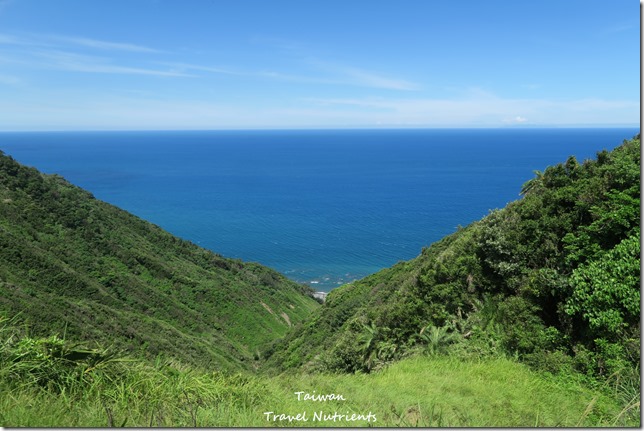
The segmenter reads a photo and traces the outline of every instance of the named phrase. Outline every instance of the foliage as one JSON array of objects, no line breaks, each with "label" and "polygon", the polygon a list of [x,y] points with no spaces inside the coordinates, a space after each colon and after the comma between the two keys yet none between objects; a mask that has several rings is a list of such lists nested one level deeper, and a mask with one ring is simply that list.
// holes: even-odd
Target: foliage
[{"label": "foliage", "polygon": [[[332,291],[328,300],[303,327],[297,329],[275,346],[265,367],[281,369],[304,365],[308,369],[324,369],[351,372],[368,370],[377,360],[377,343],[389,343],[396,348],[396,359],[420,348],[465,358],[513,356],[534,368],[555,373],[580,373],[602,382],[616,373],[621,376],[631,375],[639,367],[640,273],[640,140],[639,135],[612,150],[599,152],[596,159],[579,162],[572,156],[564,163],[547,167],[524,185],[520,199],[425,248],[418,257]],[[368,323],[370,329],[362,331],[356,325]],[[363,354],[356,346],[357,340],[363,340]],[[438,341],[449,335],[455,337],[449,342]],[[378,342],[374,344],[370,335],[377,333]]]},{"label": "foliage", "polygon": [[[3,345],[0,349],[0,425],[8,427],[245,427],[290,426],[338,427],[370,425],[392,427],[429,426],[452,427],[565,426],[638,426],[632,381],[614,380],[602,388],[589,389],[579,382],[534,372],[514,361],[501,358],[467,361],[441,356],[418,356],[402,360],[384,369],[367,374],[340,375],[291,373],[272,377],[246,373],[227,373],[198,369],[158,358],[153,362],[116,356],[89,367],[87,358],[76,357],[61,361],[61,352],[71,353],[82,350],[59,337],[31,338],[6,325],[1,332]],[[327,412],[373,413],[377,422],[311,421],[312,412],[321,410]],[[294,391],[314,394],[341,394],[346,400],[321,403],[297,401]],[[266,411],[295,415],[306,410],[309,422],[266,422]],[[616,394],[621,394],[631,402],[622,407]],[[16,364],[32,364],[15,374]]]},{"label": "foliage", "polygon": [[615,247],[600,257],[576,268],[573,272],[571,278],[573,292],[566,304],[565,310],[569,315],[581,314],[584,320],[588,322],[591,333],[608,337],[620,336],[624,331],[638,324],[640,317],[640,266],[639,262],[640,248],[640,237],[638,233],[625,239]]},{"label": "foliage", "polygon": [[455,333],[450,331],[446,326],[438,327],[432,325],[428,325],[421,330],[420,337],[426,344],[426,352],[431,355],[443,354],[447,352],[447,348],[451,343],[455,342],[457,338]]},{"label": "foliage", "polygon": [[174,236],[151,224],[95,198],[89,193],[70,184],[58,175],[44,175],[32,168],[22,166],[8,156],[0,154],[0,311],[10,315],[21,313],[33,336],[48,336],[52,333],[66,333],[67,338],[79,342],[93,341],[152,358],[161,354],[189,363],[225,369],[252,368],[256,351],[287,332],[291,324],[296,325],[320,305],[310,296],[312,290],[289,280],[274,271],[256,264],[227,259]]},{"label": "foliage", "polygon": [[0,319],[0,323],[4,324],[0,332],[3,342],[0,348],[0,378],[18,383],[22,386],[34,386],[43,388],[53,393],[64,393],[92,383],[96,379],[107,375],[114,374],[114,364],[123,360],[116,351],[102,348],[87,348],[77,343],[71,344],[58,336],[54,335],[44,338],[34,338],[27,336],[19,336],[17,332],[6,319]]},{"label": "foliage", "polygon": [[[332,291],[320,308],[304,288],[261,266],[223,258],[165,233],[159,228],[99,201],[56,176],[46,176],[0,155],[0,311],[25,318],[27,327],[4,321],[0,342],[0,421],[12,426],[266,426],[262,411],[277,410],[293,413],[303,408],[291,399],[293,391],[345,392],[350,403],[332,406],[358,412],[376,408],[384,426],[639,426],[640,294],[640,136],[582,163],[572,157],[562,164],[548,167],[523,186],[522,198],[422,250],[418,257]],[[261,358],[264,376],[230,371],[257,367]],[[80,343],[89,340],[115,346],[109,350]],[[115,351],[137,355],[126,362]],[[284,312],[295,325],[290,330]]]}]

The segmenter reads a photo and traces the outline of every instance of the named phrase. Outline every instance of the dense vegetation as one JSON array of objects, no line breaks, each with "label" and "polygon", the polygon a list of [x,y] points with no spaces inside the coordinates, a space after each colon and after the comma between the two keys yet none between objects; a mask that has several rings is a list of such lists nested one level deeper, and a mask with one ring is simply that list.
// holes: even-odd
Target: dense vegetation
[{"label": "dense vegetation", "polygon": [[319,305],[310,295],[310,289],[291,281],[274,271],[256,264],[227,259],[171,235],[159,228],[117,208],[93,198],[89,193],[70,184],[61,177],[44,175],[32,168],[22,166],[6,155],[0,155],[0,311],[9,317],[17,316],[28,325],[32,336],[64,335],[71,341],[86,341],[153,357],[162,354],[187,363],[234,369],[251,367],[262,344],[281,336]]},{"label": "dense vegetation", "polygon": [[463,357],[485,357],[503,355],[516,358],[538,369],[553,372],[579,372],[593,379],[604,379],[614,375],[639,385],[640,330],[640,141],[639,136],[613,150],[599,152],[596,159],[580,163],[572,157],[562,164],[549,167],[522,186],[522,198],[424,249],[419,257],[332,291],[321,309],[305,324],[271,349],[269,363],[285,369],[303,366],[306,370],[357,371],[368,372],[419,350],[448,353]]},{"label": "dense vegetation", "polygon": [[[321,308],[310,296],[310,290],[258,265],[223,258],[170,235],[152,225],[96,199],[57,176],[45,176],[0,154],[0,425],[7,426],[461,426],[640,426],[640,141],[639,136],[610,151],[599,152],[596,159],[579,163],[573,158],[539,172],[521,188],[522,198],[428,247],[418,257],[332,291]],[[378,421],[312,420],[314,411],[352,415],[372,414]],[[294,392],[342,395],[346,399],[322,403],[297,401]],[[309,421],[267,420],[266,412],[295,416],[307,411]]]},{"label": "dense vegetation", "polygon": [[[109,427],[113,426],[162,427],[231,427],[308,426],[312,427],[383,426],[393,427],[474,426],[631,426],[637,423],[628,410],[621,407],[611,387],[590,390],[578,381],[541,375],[514,361],[502,358],[468,361],[452,358],[419,356],[402,361],[378,373],[350,375],[344,374],[326,374],[304,375],[292,373],[271,377],[248,373],[225,373],[188,367],[167,360],[143,361],[118,358],[104,350],[79,348],[57,337],[40,338],[22,337],[13,322],[0,321],[0,425],[16,427]],[[323,402],[298,400],[295,392],[341,395],[343,399]],[[286,416],[276,420],[265,412]],[[356,420],[346,420],[355,414]]]}]

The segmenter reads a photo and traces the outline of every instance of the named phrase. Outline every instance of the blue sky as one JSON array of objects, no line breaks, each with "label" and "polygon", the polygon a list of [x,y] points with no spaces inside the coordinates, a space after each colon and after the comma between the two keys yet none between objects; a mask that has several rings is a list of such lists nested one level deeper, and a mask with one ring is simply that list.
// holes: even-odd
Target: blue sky
[{"label": "blue sky", "polygon": [[106,130],[380,127],[510,127],[571,126],[640,126],[640,4],[633,0],[505,0],[57,0],[0,0],[0,130]]}]

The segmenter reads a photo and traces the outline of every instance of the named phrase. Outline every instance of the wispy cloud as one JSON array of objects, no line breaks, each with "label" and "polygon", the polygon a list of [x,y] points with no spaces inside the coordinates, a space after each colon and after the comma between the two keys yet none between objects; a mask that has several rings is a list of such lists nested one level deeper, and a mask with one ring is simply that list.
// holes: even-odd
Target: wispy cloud
[{"label": "wispy cloud", "polygon": [[393,124],[402,123],[420,125],[490,125],[517,124],[529,125],[546,124],[562,124],[562,119],[569,124],[592,124],[597,121],[604,123],[637,123],[638,119],[633,116],[639,105],[637,101],[593,99],[561,100],[537,99],[518,99],[498,97],[490,93],[483,92],[479,94],[475,93],[459,99],[435,99],[411,98],[407,99],[361,98],[308,99],[311,105],[331,111],[342,111],[342,106],[351,107],[352,112],[357,111],[366,119]]},{"label": "wispy cloud", "polygon": [[[140,75],[175,77],[187,77],[192,75],[173,69],[162,70],[138,65],[122,64],[124,61],[141,63],[147,59],[140,57],[114,60],[109,52],[128,53],[154,54],[162,51],[136,44],[113,42],[82,37],[31,33],[19,36],[0,33],[0,45],[19,47],[16,49],[6,49],[0,60],[33,68],[65,70],[74,72]],[[90,48],[90,54],[86,54],[86,50],[82,51],[78,48]]]},{"label": "wispy cloud", "polygon": [[[53,67],[60,70],[91,73],[125,74],[184,77],[201,75],[194,72],[201,72],[257,79],[263,79],[297,83],[348,86],[400,91],[414,91],[420,89],[420,85],[411,81],[385,75],[381,73],[363,68],[319,59],[300,52],[304,47],[300,44],[288,47],[289,55],[283,66],[292,70],[302,69],[302,73],[295,73],[262,69],[249,70],[242,67],[195,64],[188,62],[164,62],[155,54],[169,54],[165,51],[143,45],[129,42],[101,40],[87,37],[56,34],[27,33],[19,36],[0,33],[0,45],[13,45],[27,48],[14,52],[14,60],[25,64],[36,59],[47,60],[41,67]],[[124,61],[133,62],[132,57],[123,57],[117,61],[105,57],[111,53],[139,53],[143,55],[134,61],[167,66],[164,70],[147,67],[124,65]],[[279,49],[283,51],[285,42],[282,41]]]},{"label": "wispy cloud", "polygon": [[300,75],[272,71],[260,70],[242,70],[229,67],[215,66],[207,66],[187,63],[167,62],[161,62],[160,64],[170,67],[174,70],[185,72],[195,71],[242,77],[276,80],[281,81],[326,84],[342,84],[343,82],[339,80],[326,79],[321,77]]},{"label": "wispy cloud", "polygon": [[624,23],[620,24],[617,24],[610,26],[604,28],[598,31],[598,33],[604,35],[620,33],[627,31],[633,30],[639,28],[636,23]]},{"label": "wispy cloud", "polygon": [[371,72],[351,67],[337,69],[340,74],[343,74],[356,84],[361,86],[392,90],[412,91],[419,90],[420,86],[417,84],[406,80],[387,77]]},{"label": "wispy cloud", "polygon": [[174,70],[185,72],[188,71],[198,71],[211,73],[216,74],[220,74],[238,76],[251,76],[256,75],[255,73],[232,69],[233,68],[214,66],[207,66],[188,63],[172,62],[159,62],[158,64],[166,65]]},{"label": "wispy cloud", "polygon": [[[428,99],[387,99],[381,98],[313,99],[301,100],[299,104],[278,102],[269,106],[249,106],[231,101],[220,101],[170,98],[151,93],[122,95],[102,93],[93,94],[91,98],[83,92],[65,91],[52,91],[44,99],[34,96],[31,100],[9,101],[0,100],[0,130],[37,129],[41,130],[98,129],[185,129],[301,127],[476,127],[581,125],[585,126],[638,124],[639,119],[631,114],[639,102],[584,99],[566,101],[469,97],[460,100]],[[42,119],[34,124],[34,118]]]},{"label": "wispy cloud", "polygon": [[[191,129],[215,128],[224,125],[239,124],[240,119],[249,118],[246,109],[233,106],[188,99],[182,100],[171,100],[155,97],[131,97],[115,95],[103,95],[103,97],[89,98],[83,93],[64,92],[65,97],[49,97],[45,103],[39,100],[0,101],[0,130],[101,130],[174,129],[178,128]],[[60,92],[55,92],[51,95],[63,96]],[[42,119],[34,124],[33,118]]]},{"label": "wispy cloud", "polygon": [[252,43],[263,45],[270,49],[288,57],[296,64],[303,65],[312,70],[312,74],[305,77],[286,74],[275,74],[276,77],[295,81],[312,82],[372,88],[387,90],[406,91],[415,91],[421,89],[421,85],[406,79],[391,76],[378,71],[363,67],[329,60],[327,56],[313,54],[319,50],[301,41],[264,36],[251,39]]},{"label": "wispy cloud", "polygon": [[62,51],[53,50],[37,52],[36,56],[45,61],[39,64],[45,67],[78,72],[94,73],[115,74],[146,75],[172,77],[188,77],[195,76],[180,71],[172,70],[161,70],[148,68],[125,66],[112,64],[109,59],[101,57],[90,56]]},{"label": "wispy cloud", "polygon": [[162,51],[145,46],[136,44],[128,43],[106,41],[82,37],[76,37],[57,35],[46,35],[45,38],[55,42],[55,41],[102,50],[134,52],[157,53],[162,52]]},{"label": "wispy cloud", "polygon": [[367,87],[390,90],[407,91],[414,91],[422,88],[419,84],[403,79],[390,77],[377,72],[353,66],[345,65],[316,58],[309,58],[305,61],[317,70],[328,73],[337,80],[348,84]]},{"label": "wispy cloud", "polygon": [[292,82],[365,87],[381,89],[409,91],[421,89],[419,85],[405,80],[386,77],[372,72],[353,67],[333,65],[329,63],[318,62],[317,73],[306,75],[263,70],[244,70],[218,66],[208,66],[185,63],[161,63],[180,71],[197,71],[243,77],[269,79]]},{"label": "wispy cloud", "polygon": [[73,47],[83,47],[106,51],[118,51],[148,53],[160,53],[164,51],[137,44],[101,40],[90,38],[64,35],[50,34],[30,33],[22,34],[18,36],[4,33],[0,33],[0,44],[45,47],[55,47],[63,49]]}]

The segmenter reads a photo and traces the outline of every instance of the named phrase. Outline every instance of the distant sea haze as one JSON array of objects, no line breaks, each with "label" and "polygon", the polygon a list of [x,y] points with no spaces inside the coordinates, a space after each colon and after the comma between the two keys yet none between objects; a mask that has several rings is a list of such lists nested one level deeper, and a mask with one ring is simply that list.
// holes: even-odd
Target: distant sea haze
[{"label": "distant sea haze", "polygon": [[223,255],[268,265],[294,280],[308,284],[323,292],[420,254],[422,248],[518,198],[522,184],[534,176],[533,172],[575,156],[581,163],[603,149],[610,150],[639,132],[636,128],[587,129],[514,129],[295,130],[283,131],[97,132],[0,133],[0,149],[20,162],[48,173],[57,173],[102,199],[160,226],[174,234]]}]

